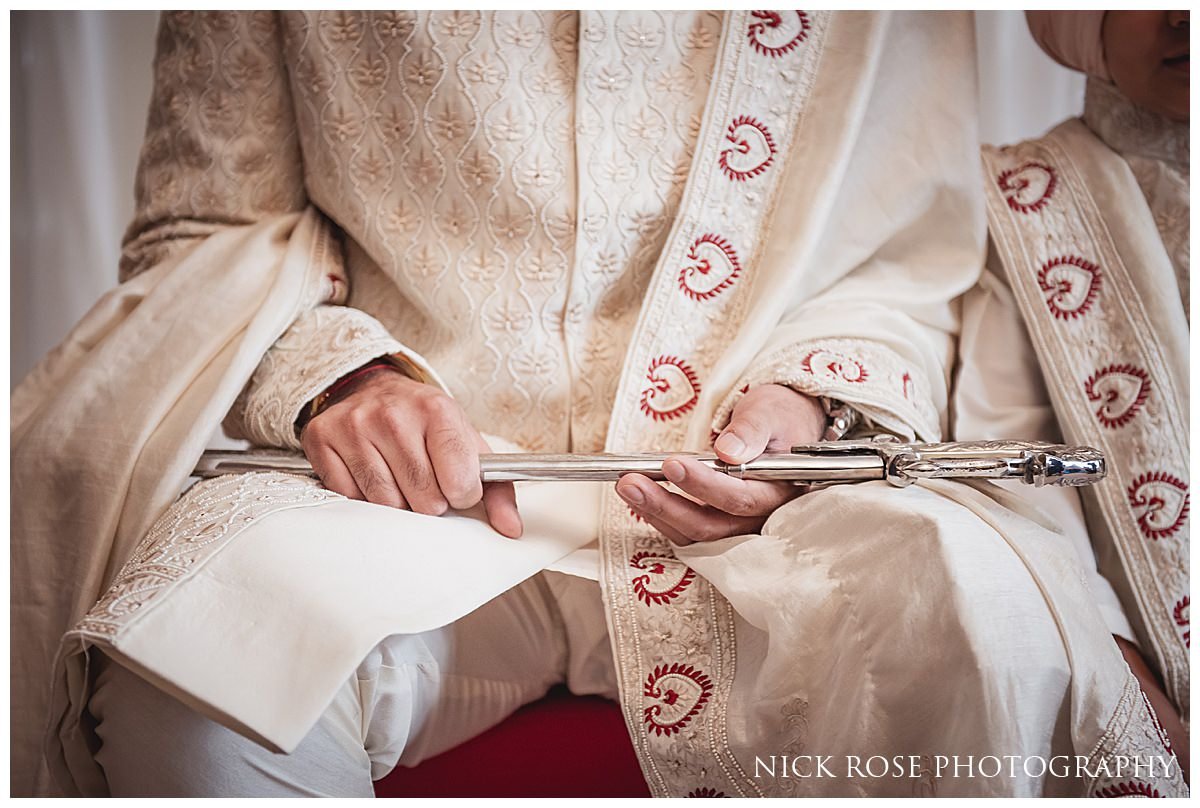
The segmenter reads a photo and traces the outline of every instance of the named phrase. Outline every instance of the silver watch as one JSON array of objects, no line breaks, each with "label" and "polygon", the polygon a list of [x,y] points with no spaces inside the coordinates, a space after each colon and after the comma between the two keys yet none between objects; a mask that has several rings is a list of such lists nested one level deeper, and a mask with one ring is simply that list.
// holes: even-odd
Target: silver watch
[{"label": "silver watch", "polygon": [[861,421],[861,414],[850,405],[836,399],[823,396],[819,400],[826,416],[826,427],[821,439],[823,441],[839,441]]}]

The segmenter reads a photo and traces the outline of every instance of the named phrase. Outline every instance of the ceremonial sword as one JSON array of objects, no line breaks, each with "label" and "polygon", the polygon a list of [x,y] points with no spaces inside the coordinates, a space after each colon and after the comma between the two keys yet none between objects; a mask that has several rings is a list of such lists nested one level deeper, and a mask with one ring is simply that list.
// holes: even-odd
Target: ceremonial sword
[{"label": "ceremonial sword", "polygon": [[[818,485],[884,480],[901,488],[922,479],[1012,479],[1031,485],[1086,486],[1100,481],[1106,474],[1105,457],[1094,448],[1022,441],[903,443],[887,435],[864,441],[841,441],[795,446],[788,452],[768,453],[743,464],[726,464],[714,455],[690,453],[583,454],[512,453],[479,455],[482,482],[555,481],[615,481],[625,474],[638,473],[655,480],[665,480],[661,464],[670,457],[690,456],[712,469],[743,480],[789,481],[799,485]],[[205,450],[193,476],[204,478],[252,472],[284,472],[317,476],[303,454],[279,450]]]}]

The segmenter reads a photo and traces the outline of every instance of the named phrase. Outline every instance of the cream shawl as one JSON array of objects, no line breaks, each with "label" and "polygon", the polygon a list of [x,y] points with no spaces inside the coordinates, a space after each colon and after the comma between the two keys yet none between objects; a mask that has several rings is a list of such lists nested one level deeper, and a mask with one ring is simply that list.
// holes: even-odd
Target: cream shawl
[{"label": "cream shawl", "polygon": [[51,681],[51,668],[60,636],[89,610],[154,522],[175,499],[208,440],[268,348],[299,312],[316,304],[324,276],[336,264],[325,220],[311,208],[306,213],[281,215],[252,226],[230,228],[125,283],[102,298],[70,335],[15,391],[12,403],[12,701],[12,787],[16,795],[49,790],[41,750],[52,690],[65,694],[66,681]]}]

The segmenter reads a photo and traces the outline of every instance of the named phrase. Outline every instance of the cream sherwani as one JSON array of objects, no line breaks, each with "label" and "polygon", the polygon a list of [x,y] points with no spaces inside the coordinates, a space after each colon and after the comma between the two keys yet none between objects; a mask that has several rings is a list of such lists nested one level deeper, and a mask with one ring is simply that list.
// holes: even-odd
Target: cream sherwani
[{"label": "cream sherwani", "polygon": [[[24,693],[14,767],[19,791],[29,790],[53,647],[68,628],[54,667],[48,759],[62,789],[103,793],[87,711],[97,648],[196,710],[271,749],[292,752],[340,701],[341,688],[384,639],[443,627],[596,539],[617,689],[647,781],[655,794],[900,793],[1076,793],[1106,787],[1103,777],[937,778],[937,755],[1139,751],[1156,735],[1094,605],[1079,590],[1079,564],[1021,504],[965,486],[939,485],[901,491],[875,484],[816,493],[779,509],[762,533],[678,550],[632,516],[607,486],[578,507],[547,488],[521,491],[530,535],[504,543],[469,514],[441,521],[342,499],[309,482],[273,474],[198,484],[167,511],[216,421],[259,444],[296,448],[295,417],[315,392],[372,357],[401,351],[433,371],[483,431],[526,450],[695,450],[705,447],[748,385],[776,382],[854,403],[873,427],[928,440],[944,432],[956,311],[950,300],[974,284],[984,257],[983,207],[977,181],[970,18],[959,14],[783,13],[330,13],[167,15],[162,29],[155,95],[139,179],[139,217],[129,232],[121,285],[14,395],[14,454],[27,504],[14,508],[14,612]],[[910,778],[809,781],[763,777],[756,755],[913,755],[923,763]]]}]

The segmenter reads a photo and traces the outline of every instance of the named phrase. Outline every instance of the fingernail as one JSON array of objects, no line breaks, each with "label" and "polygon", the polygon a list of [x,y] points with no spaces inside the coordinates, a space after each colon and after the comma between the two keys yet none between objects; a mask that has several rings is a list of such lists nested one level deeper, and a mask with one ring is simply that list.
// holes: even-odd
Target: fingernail
[{"label": "fingernail", "polygon": [[717,451],[723,453],[728,456],[735,457],[744,452],[746,445],[734,432],[726,432],[719,437],[714,446]]},{"label": "fingernail", "polygon": [[617,492],[623,499],[633,505],[638,506],[644,505],[645,497],[643,493],[637,485],[631,483],[625,486],[618,487]]},{"label": "fingernail", "polygon": [[682,483],[686,477],[686,469],[681,462],[673,460],[663,463],[663,473],[666,478],[673,483],[678,484]]}]

